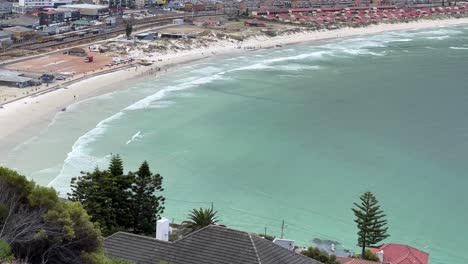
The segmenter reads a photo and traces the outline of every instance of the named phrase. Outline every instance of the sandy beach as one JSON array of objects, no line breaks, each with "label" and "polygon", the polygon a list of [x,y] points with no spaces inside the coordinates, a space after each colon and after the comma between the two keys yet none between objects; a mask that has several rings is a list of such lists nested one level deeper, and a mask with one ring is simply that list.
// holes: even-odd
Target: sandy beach
[{"label": "sandy beach", "polygon": [[[72,104],[79,101],[114,91],[123,85],[114,85],[137,77],[152,76],[162,73],[171,67],[201,59],[223,54],[239,53],[247,50],[267,48],[297,43],[330,39],[337,39],[392,31],[413,30],[461,25],[468,24],[468,17],[459,19],[435,20],[425,20],[416,22],[396,24],[382,24],[361,28],[348,28],[329,31],[307,31],[274,37],[255,37],[245,40],[241,43],[234,43],[230,41],[221,40],[208,47],[161,54],[131,54],[138,58],[156,62],[152,65],[132,67],[113,72],[91,77],[69,85],[63,85],[64,88],[36,96],[31,96],[6,104],[0,110],[0,164],[12,148],[37,134],[49,124],[55,115]],[[164,69],[158,72],[158,68]]]}]

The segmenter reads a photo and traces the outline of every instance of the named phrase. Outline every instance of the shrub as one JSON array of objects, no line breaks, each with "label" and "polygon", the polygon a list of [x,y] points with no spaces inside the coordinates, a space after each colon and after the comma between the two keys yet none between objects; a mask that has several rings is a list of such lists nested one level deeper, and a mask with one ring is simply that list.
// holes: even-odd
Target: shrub
[{"label": "shrub", "polygon": [[3,240],[0,240],[0,263],[12,261],[14,257],[13,258],[13,254],[11,248],[7,242]]}]

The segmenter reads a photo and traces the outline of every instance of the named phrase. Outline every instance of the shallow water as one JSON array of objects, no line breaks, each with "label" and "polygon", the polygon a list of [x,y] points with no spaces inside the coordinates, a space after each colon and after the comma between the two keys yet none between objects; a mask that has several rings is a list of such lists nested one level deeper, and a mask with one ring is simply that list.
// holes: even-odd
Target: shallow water
[{"label": "shallow water", "polygon": [[136,82],[117,92],[80,102],[59,114],[44,132],[13,150],[6,164],[30,176],[37,182],[53,186],[66,194],[71,176],[77,176],[80,171],[106,166],[110,153],[121,153],[129,170],[135,170],[143,160],[148,160],[154,170],[164,175],[167,203],[166,216],[181,222],[191,208],[214,206],[226,226],[262,233],[265,226],[271,235],[279,235],[282,220],[286,221],[285,237],[297,240],[299,244],[306,245],[314,238],[330,239],[342,242],[346,248],[356,249],[356,232],[350,207],[362,192],[370,190],[376,194],[388,216],[391,238],[385,242],[406,243],[430,253],[431,264],[449,264],[468,263],[468,259],[460,249],[467,248],[468,196],[465,187],[467,183],[468,131],[467,117],[468,81],[468,28],[459,27],[420,31],[388,33],[314,45],[306,44],[246,53],[237,57],[219,57],[184,66],[161,77]]}]

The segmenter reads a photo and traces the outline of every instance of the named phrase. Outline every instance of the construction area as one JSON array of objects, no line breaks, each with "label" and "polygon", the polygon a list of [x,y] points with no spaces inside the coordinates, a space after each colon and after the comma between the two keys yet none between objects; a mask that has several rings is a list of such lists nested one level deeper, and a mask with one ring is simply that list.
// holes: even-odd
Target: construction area
[{"label": "construction area", "polygon": [[[86,52],[85,56],[70,55],[63,52],[59,52],[50,54],[22,61],[5,66],[6,69],[27,72],[43,72],[51,74],[71,76],[70,75],[93,72],[110,68],[112,66],[106,66],[112,63],[113,59],[107,55],[96,52]],[[92,57],[92,61],[90,63],[88,57]]]}]

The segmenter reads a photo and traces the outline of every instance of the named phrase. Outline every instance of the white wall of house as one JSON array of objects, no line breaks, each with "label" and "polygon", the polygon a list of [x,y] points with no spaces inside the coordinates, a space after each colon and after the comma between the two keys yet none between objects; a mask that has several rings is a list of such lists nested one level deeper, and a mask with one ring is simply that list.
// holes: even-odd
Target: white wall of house
[{"label": "white wall of house", "polygon": [[19,4],[20,7],[27,7],[25,8],[32,7],[44,7],[53,6],[53,0],[19,0],[18,4]]}]

